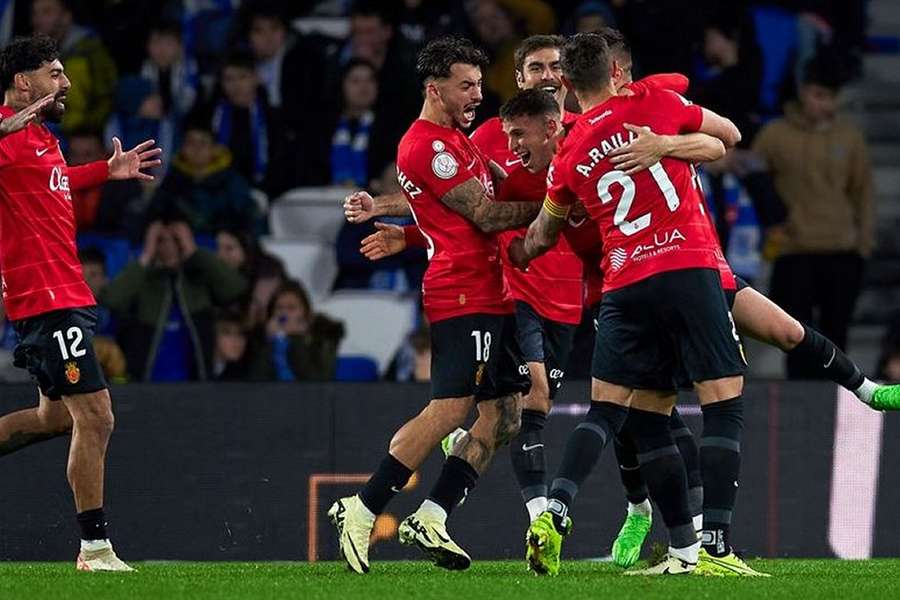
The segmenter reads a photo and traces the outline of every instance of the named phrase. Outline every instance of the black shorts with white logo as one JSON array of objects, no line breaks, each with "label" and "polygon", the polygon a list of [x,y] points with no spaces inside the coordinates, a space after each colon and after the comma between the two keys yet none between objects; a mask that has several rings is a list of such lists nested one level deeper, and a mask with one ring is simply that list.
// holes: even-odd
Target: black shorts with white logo
[{"label": "black shorts with white logo", "polygon": [[686,269],[661,273],[604,295],[600,305],[592,368],[593,377],[611,383],[634,388],[664,390],[673,389],[682,377],[694,383],[743,374],[746,364],[717,270],[708,269]]},{"label": "black shorts with white logo", "polygon": [[552,400],[562,384],[569,355],[571,351],[577,326],[558,322],[542,317],[526,302],[516,301],[516,325],[518,344],[522,351],[522,358],[527,368],[527,363],[543,363],[546,373],[549,389],[549,395]]},{"label": "black shorts with white logo", "polygon": [[431,376],[432,398],[436,399],[474,396],[477,401],[490,400],[518,392],[525,393],[531,387],[527,371],[519,369],[523,363],[515,332],[515,317],[511,314],[485,314],[477,313],[443,320],[431,325]]},{"label": "black shorts with white logo", "polygon": [[95,392],[107,388],[107,383],[94,351],[93,341],[97,320],[97,310],[94,306],[59,310],[16,321],[13,324],[19,340],[14,352],[14,363],[16,367],[27,369],[43,394],[52,400],[58,400],[63,396]]}]

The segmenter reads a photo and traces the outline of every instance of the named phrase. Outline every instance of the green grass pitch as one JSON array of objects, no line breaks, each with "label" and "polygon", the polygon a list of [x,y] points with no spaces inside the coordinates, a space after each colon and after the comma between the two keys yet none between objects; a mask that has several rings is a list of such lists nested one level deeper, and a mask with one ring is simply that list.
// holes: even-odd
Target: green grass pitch
[{"label": "green grass pitch", "polygon": [[19,600],[56,598],[75,599],[215,599],[250,598],[257,599],[294,598],[308,600],[323,598],[368,600],[408,598],[470,600],[530,599],[569,600],[579,598],[627,600],[731,599],[794,599],[900,598],[900,559],[856,561],[818,560],[757,560],[750,564],[773,575],[770,579],[707,578],[703,577],[635,578],[621,576],[619,569],[608,563],[572,561],[563,563],[563,572],[557,578],[539,578],[525,572],[523,562],[477,562],[466,572],[444,572],[424,562],[383,562],[374,564],[372,572],[364,577],[352,574],[340,563],[225,563],[159,562],[134,564],[140,571],[132,574],[79,574],[70,563],[0,563],[0,597]]}]

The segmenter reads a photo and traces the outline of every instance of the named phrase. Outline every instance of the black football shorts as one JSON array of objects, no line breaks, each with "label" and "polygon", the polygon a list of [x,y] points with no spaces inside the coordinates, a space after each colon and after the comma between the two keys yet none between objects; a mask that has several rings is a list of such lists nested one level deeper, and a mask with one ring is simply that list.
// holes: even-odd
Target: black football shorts
[{"label": "black football shorts", "polygon": [[527,363],[542,363],[546,372],[550,398],[553,399],[562,384],[569,355],[571,351],[577,326],[558,322],[542,317],[528,304],[521,301],[516,301],[516,326],[518,343],[522,353],[522,358],[527,368]]},{"label": "black football shorts", "polygon": [[58,400],[63,396],[95,392],[107,388],[107,383],[94,351],[93,341],[97,319],[96,307],[84,307],[54,311],[13,322],[18,338],[18,343],[14,352],[14,366],[27,369],[43,394],[52,400]]}]

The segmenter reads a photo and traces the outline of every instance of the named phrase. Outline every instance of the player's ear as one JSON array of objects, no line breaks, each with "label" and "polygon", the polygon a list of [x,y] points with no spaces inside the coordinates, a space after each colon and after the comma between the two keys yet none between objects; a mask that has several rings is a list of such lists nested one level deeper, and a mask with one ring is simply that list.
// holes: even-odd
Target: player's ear
[{"label": "player's ear", "polygon": [[13,87],[20,91],[27,91],[31,89],[31,82],[26,74],[21,72],[14,75]]},{"label": "player's ear", "polygon": [[520,89],[524,89],[524,75],[522,71],[516,69],[515,73],[515,77],[517,85]]}]

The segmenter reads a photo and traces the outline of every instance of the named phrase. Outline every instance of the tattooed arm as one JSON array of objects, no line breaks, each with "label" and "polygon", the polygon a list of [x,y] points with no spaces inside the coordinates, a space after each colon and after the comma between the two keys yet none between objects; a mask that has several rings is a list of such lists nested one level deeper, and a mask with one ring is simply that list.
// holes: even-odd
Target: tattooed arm
[{"label": "tattooed arm", "polygon": [[529,227],[525,238],[515,238],[510,244],[508,250],[509,256],[513,264],[520,269],[526,269],[531,260],[545,253],[557,243],[561,231],[566,224],[567,211],[556,205],[548,198],[544,203],[543,209]]},{"label": "tattooed arm", "polygon": [[411,215],[408,203],[404,194],[400,192],[373,197],[365,191],[358,191],[350,194],[345,198],[343,206],[347,221],[354,223],[362,223],[376,217],[389,216],[407,216]]},{"label": "tattooed arm", "polygon": [[499,202],[491,200],[485,193],[484,187],[477,179],[471,178],[453,188],[440,199],[446,206],[470,220],[483,232],[490,233],[519,228],[530,223],[540,211],[541,202]]}]

